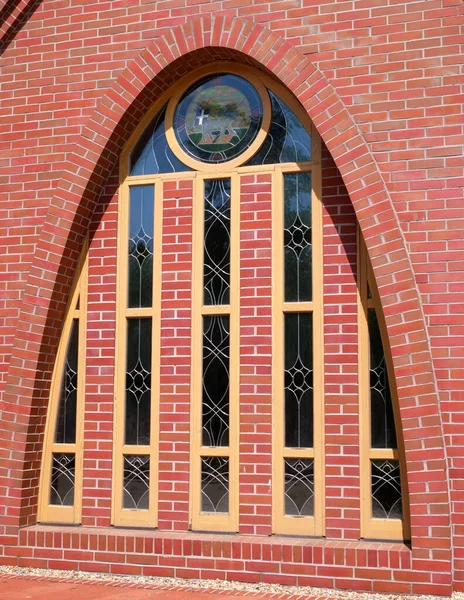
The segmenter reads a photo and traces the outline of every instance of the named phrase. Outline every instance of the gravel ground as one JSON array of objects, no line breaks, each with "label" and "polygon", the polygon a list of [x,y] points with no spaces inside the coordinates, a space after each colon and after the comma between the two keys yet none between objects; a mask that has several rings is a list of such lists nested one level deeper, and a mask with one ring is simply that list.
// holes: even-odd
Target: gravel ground
[{"label": "gravel ground", "polygon": [[[208,589],[250,593],[274,594],[282,596],[310,596],[341,599],[361,600],[443,600],[443,597],[429,595],[415,596],[377,594],[371,593],[361,593],[349,591],[321,589],[322,588],[284,586],[273,584],[251,584],[218,580],[187,580],[172,578],[162,578],[138,576],[125,576],[96,573],[12,567],[8,566],[0,566],[0,577],[5,576],[36,578],[45,578],[49,580],[71,580],[84,583],[97,583],[101,585],[115,586],[127,585],[131,587],[138,587],[149,588],[154,587],[173,588]],[[464,593],[454,593],[451,598],[455,600],[464,600]]]}]

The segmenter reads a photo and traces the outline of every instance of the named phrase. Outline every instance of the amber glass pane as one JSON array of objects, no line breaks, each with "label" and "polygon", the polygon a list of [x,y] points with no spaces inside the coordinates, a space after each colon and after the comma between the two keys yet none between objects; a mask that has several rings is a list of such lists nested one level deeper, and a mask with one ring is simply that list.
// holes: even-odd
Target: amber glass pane
[{"label": "amber glass pane", "polygon": [[402,502],[402,497],[399,460],[385,460],[371,460],[372,474],[372,516],[376,518],[391,519],[401,519],[403,515]]},{"label": "amber glass pane", "polygon": [[65,358],[64,370],[62,380],[58,414],[55,433],[55,443],[75,443],[76,437],[76,417],[78,374],[78,356],[79,334],[79,321],[75,318],[72,323],[71,331]]},{"label": "amber glass pane", "polygon": [[125,433],[125,444],[142,445],[149,444],[150,440],[151,392],[151,359],[152,347],[151,343],[152,321],[148,318],[141,319],[127,319],[127,347],[126,392]]},{"label": "amber glass pane", "polygon": [[387,369],[380,331],[375,309],[368,309],[368,316],[369,339],[370,349],[370,391],[371,413],[371,446],[374,448],[397,448],[397,442],[395,425],[391,395]]},{"label": "amber glass pane", "polygon": [[149,307],[152,303],[153,271],[153,266],[154,188],[153,184],[143,186],[131,186],[130,193],[129,232],[128,255],[128,307]]},{"label": "amber glass pane", "polygon": [[285,370],[284,375],[285,397],[285,446],[297,448],[311,448],[313,444],[313,363],[312,340],[312,313],[287,313],[285,317]]},{"label": "amber glass pane", "polygon": [[231,199],[231,180],[227,179],[205,180],[204,242],[204,305],[215,305],[228,304],[230,295],[230,221]]},{"label": "amber glass pane", "polygon": [[284,175],[284,296],[286,302],[301,301],[312,301],[312,246],[311,213],[311,173],[290,173]]},{"label": "amber glass pane", "polygon": [[204,446],[228,446],[229,440],[229,354],[230,348],[229,343],[229,316],[208,316],[203,318],[203,380],[202,411],[202,442]]}]

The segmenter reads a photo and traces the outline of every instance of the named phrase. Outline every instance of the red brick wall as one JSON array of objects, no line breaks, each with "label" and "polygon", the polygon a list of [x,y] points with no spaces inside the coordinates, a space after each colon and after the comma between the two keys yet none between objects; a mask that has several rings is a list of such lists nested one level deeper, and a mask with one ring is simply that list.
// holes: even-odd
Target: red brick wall
[{"label": "red brick wall", "polygon": [[[408,571],[403,577],[418,591],[450,591],[450,541],[455,549],[452,576],[457,590],[464,588],[464,508],[462,502],[464,435],[462,402],[464,385],[463,284],[463,185],[462,43],[464,8],[462,0],[399,2],[356,0],[345,2],[287,0],[243,6],[232,2],[192,3],[67,2],[20,0],[0,30],[0,170],[1,192],[0,215],[0,469],[0,539],[4,562],[21,549],[16,547],[18,526],[35,524],[38,474],[45,410],[61,320],[76,261],[93,212],[96,231],[90,261],[101,261],[101,275],[91,282],[91,302],[97,302],[98,286],[108,286],[108,296],[95,309],[89,328],[89,342],[95,343],[94,371],[89,367],[85,460],[87,475],[83,523],[100,526],[109,524],[109,504],[113,299],[111,265],[115,236],[114,208],[103,209],[116,186],[114,171],[122,145],[156,96],[182,73],[214,58],[234,58],[268,69],[294,92],[313,120],[338,167],[368,246],[385,312],[395,365],[408,466],[412,530],[412,556],[418,584]],[[328,392],[327,430],[333,437],[333,457],[339,456],[341,436],[356,435],[356,383],[350,362],[353,314],[343,315],[348,320],[337,338],[330,303],[326,309],[326,334],[344,353],[337,381],[329,346],[324,360],[332,383]],[[331,537],[357,538],[356,442],[330,475],[327,522]],[[325,250],[326,292],[331,294],[330,269],[349,274],[354,252],[332,253],[332,243],[342,228],[349,240],[354,232],[345,193],[331,167],[324,224],[329,241]],[[345,503],[336,497],[337,481],[343,476]],[[328,566],[327,585],[334,585],[335,569]],[[348,279],[342,294],[353,294],[353,281]]]}]

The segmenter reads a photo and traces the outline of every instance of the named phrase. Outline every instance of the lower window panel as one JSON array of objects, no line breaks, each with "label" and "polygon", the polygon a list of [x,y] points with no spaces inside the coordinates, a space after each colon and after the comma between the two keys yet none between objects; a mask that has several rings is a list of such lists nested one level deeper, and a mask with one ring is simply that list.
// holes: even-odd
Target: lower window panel
[{"label": "lower window panel", "polygon": [[285,459],[285,476],[284,486],[285,514],[289,516],[314,516],[314,460],[310,459],[298,459]]},{"label": "lower window panel", "polygon": [[205,513],[220,513],[224,514],[229,512],[229,459],[224,457],[208,457],[201,460],[201,511]]},{"label": "lower window panel", "polygon": [[50,504],[60,506],[74,506],[75,474],[75,453],[53,453],[52,458],[52,466],[50,490]]},{"label": "lower window panel", "polygon": [[402,496],[399,460],[376,459],[371,461],[372,493],[372,515],[374,518],[391,519],[403,519]]},{"label": "lower window panel", "polygon": [[124,460],[123,493],[123,508],[135,510],[147,510],[149,506],[150,465],[150,457],[143,455],[125,455]]}]

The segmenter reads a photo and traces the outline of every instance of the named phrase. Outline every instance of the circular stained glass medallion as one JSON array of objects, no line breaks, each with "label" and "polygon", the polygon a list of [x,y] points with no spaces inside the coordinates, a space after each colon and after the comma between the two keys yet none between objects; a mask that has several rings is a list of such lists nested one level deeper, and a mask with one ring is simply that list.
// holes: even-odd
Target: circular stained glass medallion
[{"label": "circular stained glass medallion", "polygon": [[222,163],[236,158],[252,144],[261,128],[263,111],[260,95],[251,83],[241,77],[230,74],[217,74],[198,81],[184,94],[176,108],[173,121],[173,127],[177,141],[184,152],[194,159],[209,163]]}]

